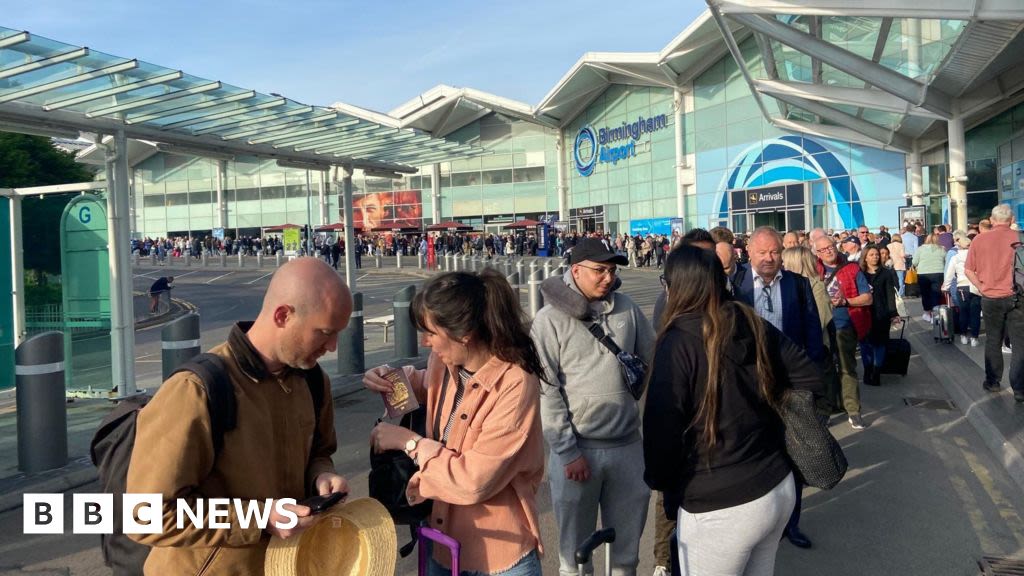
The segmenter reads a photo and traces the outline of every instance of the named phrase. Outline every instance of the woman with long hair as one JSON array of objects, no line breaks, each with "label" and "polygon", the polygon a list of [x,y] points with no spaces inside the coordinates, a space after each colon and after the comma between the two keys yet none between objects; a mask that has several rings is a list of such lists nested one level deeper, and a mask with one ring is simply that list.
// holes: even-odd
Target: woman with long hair
[{"label": "woman with long hair", "polygon": [[864,339],[860,340],[860,349],[864,372],[864,384],[879,387],[882,367],[884,363],[887,343],[889,339],[890,326],[899,319],[895,299],[898,288],[898,281],[894,270],[884,267],[879,246],[870,243],[863,251],[860,261],[861,269],[872,288],[873,297],[871,307],[872,320],[870,329]]},{"label": "woman with long hair", "polygon": [[[415,460],[420,470],[410,478],[406,495],[412,505],[431,499],[435,500],[428,522],[461,543],[461,568],[464,574],[541,575],[539,556],[542,550],[535,496],[544,470],[544,444],[539,413],[539,378],[542,368],[517,297],[504,277],[491,269],[479,273],[451,272],[432,277],[414,298],[409,312],[422,335],[422,343],[432,349],[426,369],[403,368],[418,401],[426,406],[427,437],[420,438],[411,430],[386,423],[377,424],[371,435],[371,447],[377,451],[403,449]],[[365,373],[364,386],[375,392],[391,393],[393,387],[384,377],[389,368],[379,367]],[[443,550],[435,550],[430,565],[430,574],[450,574],[450,559]]]},{"label": "woman with long hair", "polygon": [[929,234],[922,245],[917,248],[912,260],[917,272],[921,295],[921,301],[924,312],[922,316],[922,321],[932,323],[932,311],[934,307],[942,303],[940,290],[945,270],[945,249],[938,243],[935,234]]},{"label": "woman with long hair", "polygon": [[821,393],[820,372],[798,347],[748,307],[730,299],[722,266],[714,252],[683,245],[669,255],[664,276],[668,297],[650,371],[644,421],[645,479],[653,489],[681,495],[678,520],[680,564],[684,574],[739,574],[757,576],[772,575],[779,541],[795,503],[794,477],[784,449],[784,429],[776,410],[787,388],[796,387]]}]

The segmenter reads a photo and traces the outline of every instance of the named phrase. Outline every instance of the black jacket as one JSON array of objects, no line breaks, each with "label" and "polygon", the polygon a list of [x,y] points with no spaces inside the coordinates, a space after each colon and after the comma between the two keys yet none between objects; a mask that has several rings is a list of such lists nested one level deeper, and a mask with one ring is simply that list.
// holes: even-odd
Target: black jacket
[{"label": "black jacket", "polygon": [[[718,413],[718,438],[715,447],[709,451],[702,440],[704,425],[695,420],[706,385],[707,361],[702,333],[702,315],[694,313],[678,318],[657,344],[646,402],[643,429],[645,464],[645,480],[652,489],[681,495],[681,506],[690,513],[713,511],[753,501],[773,489],[791,470],[784,448],[783,428],[780,419],[760,395],[756,370],[756,349],[753,335],[744,317],[736,318],[736,332],[724,354]],[[824,391],[820,371],[800,348],[767,322],[762,321],[768,340],[767,346],[778,386],[810,390],[819,395]],[[728,303],[722,313],[739,314],[736,303]]]},{"label": "black jacket", "polygon": [[877,274],[864,274],[872,288],[873,299],[871,307],[872,317],[872,325],[867,337],[868,341],[874,344],[881,344],[888,340],[891,323],[892,319],[898,316],[895,300],[895,296],[898,285],[898,279],[894,270],[882,267]]}]

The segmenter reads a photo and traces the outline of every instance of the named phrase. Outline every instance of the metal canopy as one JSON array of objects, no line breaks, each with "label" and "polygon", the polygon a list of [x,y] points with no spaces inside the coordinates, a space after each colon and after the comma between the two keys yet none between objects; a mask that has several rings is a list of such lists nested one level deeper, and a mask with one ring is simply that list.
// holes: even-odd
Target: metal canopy
[{"label": "metal canopy", "polygon": [[399,123],[388,116],[341,103],[328,107],[305,105],[275,94],[269,95],[131,59],[117,57],[43,38],[26,32],[0,27],[0,128],[18,132],[18,127],[64,135],[68,130],[104,134],[123,131],[127,137],[185,147],[200,154],[257,156],[313,165],[348,165],[359,168],[411,173],[441,153],[452,158],[480,155],[484,149],[432,137],[418,130],[399,127]]},{"label": "metal canopy", "polygon": [[[754,35],[761,61],[736,60],[769,121],[785,129],[815,127],[818,133],[855,134],[872,145],[909,152],[913,141],[919,140],[926,131],[937,132],[955,114],[981,112],[989,102],[1004,101],[1017,81],[1005,77],[1012,62],[1003,66],[996,60],[1007,55],[1012,42],[1024,29],[1024,4],[1017,0],[990,0],[983,5],[941,0],[924,6],[904,0],[874,1],[851,4],[829,0],[743,0],[706,0],[734,57],[739,53],[736,27]],[[988,98],[966,110],[959,98],[980,89]],[[991,89],[983,84],[986,71],[995,76]]]}]

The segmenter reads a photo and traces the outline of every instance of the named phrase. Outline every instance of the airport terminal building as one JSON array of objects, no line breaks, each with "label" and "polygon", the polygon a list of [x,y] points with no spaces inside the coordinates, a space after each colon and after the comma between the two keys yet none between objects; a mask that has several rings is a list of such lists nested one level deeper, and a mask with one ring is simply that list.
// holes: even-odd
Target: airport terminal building
[{"label": "airport terminal building", "polygon": [[[709,9],[657,53],[586,53],[536,106],[467,88],[439,85],[385,114],[375,114],[375,121],[482,148],[487,153],[466,159],[441,159],[400,178],[357,170],[352,181],[357,220],[364,228],[424,226],[454,219],[492,233],[517,218],[546,219],[570,230],[637,234],[722,225],[742,233],[765,223],[783,229],[898,226],[901,207],[920,206],[931,224],[950,221],[958,227],[983,216],[999,201],[1011,202],[1024,220],[1024,6],[1010,0],[969,3],[939,0],[921,8],[905,0],[860,2],[855,9],[837,1],[795,2],[711,0]],[[320,225],[339,222],[341,205],[332,173],[282,167],[273,161],[238,156],[196,157],[136,139],[131,145],[133,234],[141,238],[207,233],[220,226],[231,236],[260,235],[267,228],[287,223]],[[93,146],[79,153],[81,161],[103,163],[103,150]]]}]

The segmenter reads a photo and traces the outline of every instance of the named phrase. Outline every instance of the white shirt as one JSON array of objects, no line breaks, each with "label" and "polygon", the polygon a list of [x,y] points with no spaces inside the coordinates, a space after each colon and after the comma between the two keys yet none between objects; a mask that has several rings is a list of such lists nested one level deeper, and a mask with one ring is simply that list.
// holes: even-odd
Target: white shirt
[{"label": "white shirt", "polygon": [[781,268],[770,284],[766,284],[761,276],[755,273],[753,298],[757,314],[782,332],[783,319],[782,300],[780,281],[782,274]]}]

